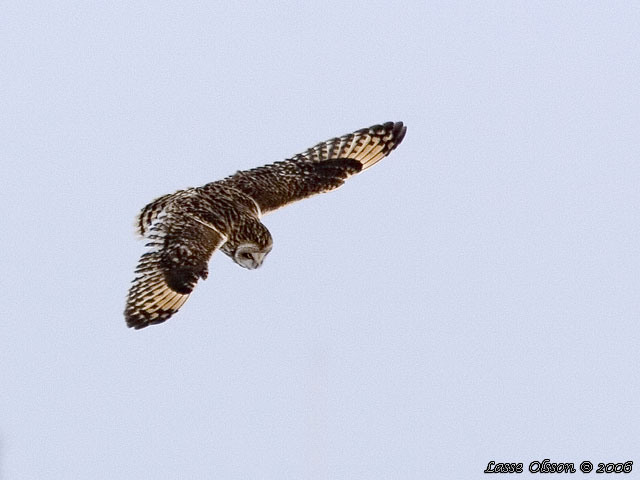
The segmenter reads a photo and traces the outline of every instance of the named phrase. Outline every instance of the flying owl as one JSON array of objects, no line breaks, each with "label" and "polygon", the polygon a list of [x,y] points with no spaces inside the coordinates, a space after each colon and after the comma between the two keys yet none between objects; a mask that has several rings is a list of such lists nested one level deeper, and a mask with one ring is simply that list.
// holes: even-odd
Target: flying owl
[{"label": "flying owl", "polygon": [[224,179],[195,188],[190,188],[160,197],[143,208],[136,220],[136,231],[147,240],[148,249],[140,259],[129,291],[124,314],[129,327],[137,329],[166,321],[184,304],[200,278],[206,279],[208,275],[208,261],[218,248],[240,266],[249,269],[259,268],[272,248],[272,237],[260,219],[264,215],[296,201],[339,188],[349,177],[374,165],[398,146],[403,139],[406,129],[402,122],[388,122],[382,125],[376,125],[321,143],[289,159],[244,171],[240,171]]}]

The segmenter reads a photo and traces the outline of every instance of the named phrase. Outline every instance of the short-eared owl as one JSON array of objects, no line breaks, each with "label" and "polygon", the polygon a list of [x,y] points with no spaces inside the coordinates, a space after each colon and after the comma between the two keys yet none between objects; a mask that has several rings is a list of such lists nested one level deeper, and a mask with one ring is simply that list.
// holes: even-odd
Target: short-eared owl
[{"label": "short-eared owl", "polygon": [[252,269],[259,268],[272,247],[272,236],[259,219],[264,215],[293,202],[340,187],[347,178],[374,165],[398,146],[403,139],[406,129],[402,122],[389,122],[382,125],[376,125],[321,143],[289,159],[249,170],[240,171],[220,181],[162,196],[143,208],[136,220],[136,228],[139,234],[147,239],[148,251],[142,255],[136,270],[136,276],[129,291],[124,313],[128,326],[138,329],[167,320],[183,305],[200,278],[207,279],[209,260],[215,250],[220,249],[242,267]]}]

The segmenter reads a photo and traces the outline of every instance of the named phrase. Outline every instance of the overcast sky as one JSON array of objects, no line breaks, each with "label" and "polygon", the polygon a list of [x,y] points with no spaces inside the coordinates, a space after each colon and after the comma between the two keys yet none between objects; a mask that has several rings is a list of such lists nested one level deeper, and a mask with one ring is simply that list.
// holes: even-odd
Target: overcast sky
[{"label": "overcast sky", "polygon": [[[489,460],[525,463],[548,458],[558,462],[639,462],[640,218],[640,8],[636,2],[243,2],[164,1],[90,2],[1,1],[0,7],[0,149],[2,188],[0,243],[0,477],[4,479],[412,479],[481,478]],[[405,140],[393,154],[337,191],[290,206],[264,218],[275,244],[261,270],[244,271],[220,253],[211,258],[210,274],[176,316],[164,324],[139,331],[127,330],[123,317],[124,299],[143,245],[133,235],[133,219],[141,207],[158,196],[290,156],[328,138],[393,119],[409,126]]]}]

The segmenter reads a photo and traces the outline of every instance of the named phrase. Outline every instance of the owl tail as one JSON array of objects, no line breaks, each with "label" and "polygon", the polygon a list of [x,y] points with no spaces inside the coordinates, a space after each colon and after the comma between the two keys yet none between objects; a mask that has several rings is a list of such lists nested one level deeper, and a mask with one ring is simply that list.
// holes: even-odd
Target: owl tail
[{"label": "owl tail", "polygon": [[179,191],[174,193],[161,196],[145,206],[137,216],[135,222],[135,228],[137,234],[144,237],[172,201],[183,193],[183,191]]}]

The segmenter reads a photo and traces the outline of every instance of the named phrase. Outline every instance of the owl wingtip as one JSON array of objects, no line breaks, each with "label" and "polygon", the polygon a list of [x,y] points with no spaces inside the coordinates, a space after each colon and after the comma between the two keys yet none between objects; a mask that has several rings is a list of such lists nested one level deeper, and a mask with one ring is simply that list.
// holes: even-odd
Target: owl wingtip
[{"label": "owl wingtip", "polygon": [[394,143],[394,145],[391,150],[401,143],[406,133],[407,128],[403,121],[389,121],[382,124],[376,125],[371,126],[368,130],[379,130],[381,129],[391,133]]},{"label": "owl wingtip", "polygon": [[168,319],[170,315],[165,317],[152,318],[148,318],[144,315],[139,315],[131,314],[125,311],[125,318],[127,327],[135,330],[139,330],[147,327],[151,325],[162,323]]},{"label": "owl wingtip", "polygon": [[394,149],[401,143],[404,138],[406,134],[407,128],[402,121],[397,121],[393,126],[392,131],[394,135],[395,142],[392,149]]}]

